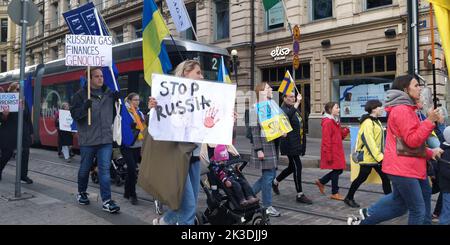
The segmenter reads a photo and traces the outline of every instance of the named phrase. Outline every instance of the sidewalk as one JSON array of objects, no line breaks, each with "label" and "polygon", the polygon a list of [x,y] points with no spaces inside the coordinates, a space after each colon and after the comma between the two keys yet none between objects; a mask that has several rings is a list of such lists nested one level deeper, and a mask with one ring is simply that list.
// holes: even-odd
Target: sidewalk
[{"label": "sidewalk", "polygon": [[[318,168],[320,164],[320,158],[321,138],[307,138],[306,148],[306,152],[305,156],[302,156],[301,159],[303,167],[308,168]],[[249,140],[244,136],[237,135],[235,142],[235,147],[244,158],[248,160],[251,154],[251,145]],[[344,141],[344,147],[347,165],[349,165],[350,145],[350,141]],[[288,165],[288,158],[285,156],[280,156],[280,165]]]}]

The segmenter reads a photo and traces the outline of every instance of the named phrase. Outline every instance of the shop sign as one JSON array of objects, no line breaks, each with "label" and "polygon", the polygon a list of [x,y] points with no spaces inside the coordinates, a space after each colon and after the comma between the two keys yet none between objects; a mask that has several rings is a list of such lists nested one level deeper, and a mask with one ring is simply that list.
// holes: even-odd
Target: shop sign
[{"label": "shop sign", "polygon": [[291,50],[288,48],[282,48],[278,46],[270,52],[270,54],[275,61],[279,60],[283,60],[287,58],[285,57],[290,54]]}]

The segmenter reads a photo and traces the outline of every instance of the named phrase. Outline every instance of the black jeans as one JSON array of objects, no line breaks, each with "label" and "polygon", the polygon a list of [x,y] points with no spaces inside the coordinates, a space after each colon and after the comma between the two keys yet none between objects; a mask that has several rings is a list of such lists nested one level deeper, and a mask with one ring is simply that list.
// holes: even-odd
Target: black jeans
[{"label": "black jeans", "polygon": [[251,187],[245,179],[239,177],[233,178],[235,177],[228,179],[232,184],[231,188],[235,197],[239,202],[246,199],[250,197],[254,197],[255,196]]},{"label": "black jeans", "polygon": [[337,169],[333,170],[324,176],[319,180],[321,184],[325,185],[326,184],[331,180],[332,188],[332,194],[337,194],[339,191],[338,180],[339,182],[339,175],[343,173],[343,171],[342,169],[336,170]]},{"label": "black jeans", "polygon": [[[21,169],[21,179],[25,179],[27,176],[28,171],[29,153],[29,148],[27,147],[23,147],[22,150]],[[13,150],[7,148],[3,148],[1,149],[0,166],[0,173],[2,172],[7,163],[11,158],[13,154]]]},{"label": "black jeans", "polygon": [[302,191],[302,187],[301,182],[302,178],[302,165],[299,154],[294,156],[289,156],[288,155],[289,163],[288,167],[283,170],[276,178],[277,181],[280,182],[288,176],[293,173],[294,181],[297,193],[303,192]]},{"label": "black jeans", "polygon": [[130,196],[136,196],[136,188],[137,176],[136,171],[137,165],[140,160],[140,152],[141,148],[135,148],[122,147],[121,152],[127,165],[127,175],[124,188],[125,188],[125,195]]},{"label": "black jeans", "polygon": [[386,174],[382,172],[381,167],[381,165],[371,166],[366,166],[361,164],[359,173],[357,177],[352,183],[346,198],[352,200],[354,199],[354,195],[357,190],[360,186],[360,185],[366,181],[372,170],[372,167],[378,173],[382,181],[382,186],[384,194],[388,194],[392,192],[390,181]]}]

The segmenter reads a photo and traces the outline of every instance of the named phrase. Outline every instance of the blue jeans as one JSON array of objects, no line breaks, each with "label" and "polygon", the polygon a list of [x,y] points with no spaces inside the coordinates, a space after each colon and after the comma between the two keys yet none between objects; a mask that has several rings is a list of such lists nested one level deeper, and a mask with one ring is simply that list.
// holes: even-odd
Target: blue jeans
[{"label": "blue jeans", "polygon": [[112,144],[101,144],[103,145],[87,146],[80,146],[81,159],[81,163],[80,168],[78,174],[78,192],[86,192],[88,185],[89,175],[90,171],[93,161],[95,155],[97,159],[98,168],[98,172],[100,187],[100,191],[101,197],[103,202],[107,201],[111,199],[110,174],[110,169],[112,150]]},{"label": "blue jeans", "polygon": [[200,160],[190,164],[189,169],[188,176],[187,176],[180,208],[177,210],[168,210],[163,217],[165,222],[169,224],[188,225],[192,225],[194,224],[197,207],[197,202],[200,185]]},{"label": "blue jeans", "polygon": [[439,216],[439,224],[444,225],[450,225],[450,193],[442,193],[442,206],[441,213]]},{"label": "blue jeans", "polygon": [[423,180],[398,176],[388,175],[392,182],[393,192],[383,197],[377,202],[368,208],[368,217],[360,223],[365,225],[376,224],[404,215],[408,210],[409,212],[408,225],[416,225],[431,224],[431,188],[427,179]]},{"label": "blue jeans", "polygon": [[262,191],[262,200],[263,206],[267,208],[267,207],[272,206],[272,183],[276,175],[276,169],[274,168],[272,169],[263,169],[262,171],[262,175],[254,184],[252,188],[255,195]]}]

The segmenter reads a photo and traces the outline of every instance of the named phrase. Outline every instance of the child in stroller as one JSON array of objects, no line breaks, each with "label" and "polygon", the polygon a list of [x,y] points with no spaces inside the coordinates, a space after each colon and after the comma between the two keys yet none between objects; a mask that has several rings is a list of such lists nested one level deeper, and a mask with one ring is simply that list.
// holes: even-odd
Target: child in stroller
[{"label": "child in stroller", "polygon": [[[121,186],[125,181],[127,174],[127,167],[125,161],[120,152],[120,148],[114,147],[112,151],[111,163],[110,170],[110,174],[111,182],[116,184],[116,186]],[[94,160],[90,173],[92,182],[97,184],[99,182],[97,168],[97,160],[95,157]]]},{"label": "child in stroller", "polygon": [[233,196],[235,198],[239,201],[239,204],[243,207],[254,204],[259,202],[259,199],[255,196],[251,187],[245,178],[243,178],[238,169],[236,169],[231,166],[227,166],[225,162],[229,160],[229,154],[227,150],[225,145],[217,145],[214,150],[214,155],[211,160],[210,167],[216,175],[225,186],[225,187],[230,189]]},{"label": "child in stroller", "polygon": [[[225,147],[228,154],[228,161],[225,155],[220,167],[226,171],[231,171],[234,177],[239,177],[239,188],[237,192],[234,191],[233,186],[237,189],[238,185],[233,183],[231,188],[227,187],[225,183],[219,177],[214,169],[218,158],[213,157],[215,148],[218,148],[204,144],[201,151],[201,160],[206,168],[202,168],[202,173],[206,173],[207,178],[202,180],[200,184],[207,197],[207,207],[205,211],[197,213],[196,218],[196,224],[200,224],[209,223],[213,225],[251,224],[256,225],[269,225],[270,222],[265,209],[259,205],[259,200],[254,196],[253,192],[242,190],[242,183],[248,184],[242,172],[243,168],[246,166],[247,162],[241,159],[239,154],[235,148],[231,145]],[[247,203],[242,202],[244,198],[240,198],[234,193],[241,192],[244,197],[248,197]],[[223,146],[219,146],[218,152],[223,152]]]}]

